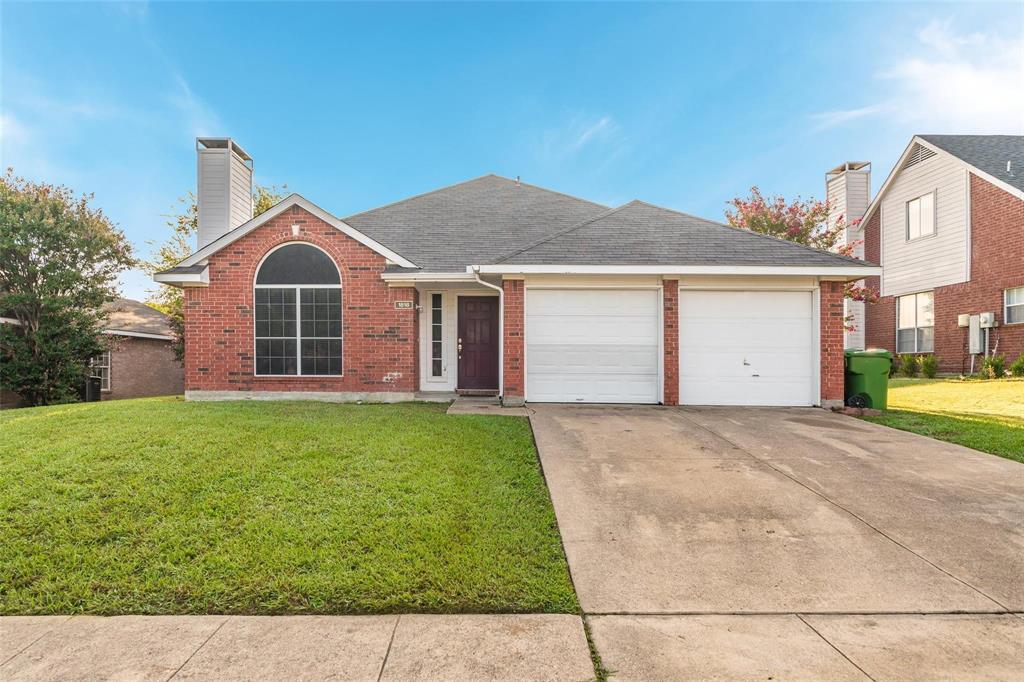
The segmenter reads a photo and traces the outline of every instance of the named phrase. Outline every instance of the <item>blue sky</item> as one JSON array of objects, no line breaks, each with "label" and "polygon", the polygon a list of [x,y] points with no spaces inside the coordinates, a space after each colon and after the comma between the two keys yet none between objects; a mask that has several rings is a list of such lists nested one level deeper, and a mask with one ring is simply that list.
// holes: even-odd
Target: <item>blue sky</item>
[{"label": "blue sky", "polygon": [[[612,205],[636,198],[721,220],[725,202],[757,183],[765,192],[822,196],[825,171],[845,160],[872,160],[876,190],[913,133],[1024,133],[1024,4],[437,4],[217,3],[24,4],[4,2],[0,51],[0,159],[21,175],[95,193],[97,203],[121,226],[142,254],[166,233],[163,216],[195,183],[194,136],[232,135],[254,156],[257,183],[287,185],[340,217],[491,171]],[[122,282],[125,295],[141,299],[152,285],[141,273],[127,273]]]}]

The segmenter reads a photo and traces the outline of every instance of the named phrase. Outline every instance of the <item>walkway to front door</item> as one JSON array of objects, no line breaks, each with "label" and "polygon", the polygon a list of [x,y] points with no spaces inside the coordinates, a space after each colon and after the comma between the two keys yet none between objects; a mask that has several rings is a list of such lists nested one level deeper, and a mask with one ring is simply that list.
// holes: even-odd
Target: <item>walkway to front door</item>
[{"label": "walkway to front door", "polygon": [[460,297],[458,307],[458,389],[470,391],[497,391],[499,387],[499,362],[498,353],[499,331],[498,318],[500,298],[493,297]]}]

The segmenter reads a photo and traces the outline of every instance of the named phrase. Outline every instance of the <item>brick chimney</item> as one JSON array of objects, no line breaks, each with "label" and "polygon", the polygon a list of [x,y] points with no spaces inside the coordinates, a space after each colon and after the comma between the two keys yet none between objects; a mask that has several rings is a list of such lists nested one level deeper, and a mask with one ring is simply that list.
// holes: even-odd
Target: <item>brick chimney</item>
[{"label": "brick chimney", "polygon": [[[826,198],[830,207],[828,221],[830,226],[834,226],[838,220],[843,219],[846,225],[844,243],[858,242],[853,254],[859,258],[864,258],[863,225],[852,225],[863,216],[870,203],[870,162],[845,162],[826,173]],[[844,344],[846,348],[864,349],[864,329],[865,319],[864,302],[845,300],[844,309],[846,316],[852,315],[855,331],[845,333]]]},{"label": "brick chimney", "polygon": [[252,181],[253,163],[251,158],[232,138],[196,138],[198,176],[197,182],[198,224],[197,248],[201,248],[251,219],[253,211],[252,196]]}]

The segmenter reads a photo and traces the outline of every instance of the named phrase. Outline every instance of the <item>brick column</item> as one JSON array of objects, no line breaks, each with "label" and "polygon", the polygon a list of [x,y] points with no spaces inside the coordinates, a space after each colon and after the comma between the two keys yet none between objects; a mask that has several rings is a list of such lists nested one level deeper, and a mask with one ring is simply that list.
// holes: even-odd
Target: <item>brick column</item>
[{"label": "brick column", "polygon": [[844,394],[844,286],[842,282],[822,281],[820,287],[820,396],[822,407],[830,407],[843,404]]},{"label": "brick column", "polygon": [[524,404],[525,387],[524,382],[524,282],[520,280],[503,280],[502,285],[504,292],[503,323],[503,372],[504,390],[502,399],[503,405],[515,406]]},{"label": "brick column", "polygon": [[678,353],[679,341],[678,312],[678,280],[663,280],[663,347],[664,405],[678,405],[679,397],[679,357]]}]

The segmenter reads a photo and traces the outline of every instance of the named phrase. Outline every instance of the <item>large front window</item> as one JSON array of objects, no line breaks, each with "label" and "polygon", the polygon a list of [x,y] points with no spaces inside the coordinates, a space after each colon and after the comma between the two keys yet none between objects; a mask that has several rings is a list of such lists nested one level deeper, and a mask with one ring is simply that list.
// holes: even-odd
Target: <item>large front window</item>
[{"label": "large front window", "polygon": [[275,250],[264,260],[257,274],[254,296],[255,330],[255,374],[260,375],[342,375],[342,291],[338,270],[329,256],[317,248],[306,244],[289,244]]},{"label": "large front window", "polygon": [[907,353],[934,352],[934,311],[933,292],[925,292],[897,297],[897,353]]}]

